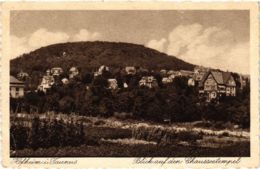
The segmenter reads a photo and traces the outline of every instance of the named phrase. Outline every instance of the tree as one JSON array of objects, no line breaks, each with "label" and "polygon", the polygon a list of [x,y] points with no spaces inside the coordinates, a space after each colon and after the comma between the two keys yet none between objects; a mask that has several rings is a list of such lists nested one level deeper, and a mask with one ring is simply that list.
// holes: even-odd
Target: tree
[{"label": "tree", "polygon": [[61,111],[65,113],[69,113],[74,111],[75,107],[74,99],[73,98],[69,96],[66,96],[62,98],[59,102],[59,107]]}]

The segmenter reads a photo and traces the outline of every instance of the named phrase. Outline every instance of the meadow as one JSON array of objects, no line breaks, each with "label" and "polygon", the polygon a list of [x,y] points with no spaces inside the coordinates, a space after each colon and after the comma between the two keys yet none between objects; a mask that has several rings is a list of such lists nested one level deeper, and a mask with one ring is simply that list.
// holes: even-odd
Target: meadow
[{"label": "meadow", "polygon": [[[24,146],[20,147],[11,146],[11,156],[14,157],[102,157],[160,157],[164,156],[173,157],[190,157],[194,156],[201,157],[212,157],[216,156],[229,157],[233,157],[250,156],[250,152],[249,131],[238,129],[218,129],[211,127],[197,127],[199,123],[155,124],[157,123],[147,122],[136,120],[124,120],[115,118],[87,117],[73,115],[55,114],[50,113],[46,114],[35,115],[25,114],[13,114],[11,117],[11,130],[15,125],[18,129],[10,131],[15,139],[16,145],[19,139],[23,142]],[[37,133],[35,129],[36,124],[35,119],[39,120]],[[27,136],[22,139],[19,135]]]}]

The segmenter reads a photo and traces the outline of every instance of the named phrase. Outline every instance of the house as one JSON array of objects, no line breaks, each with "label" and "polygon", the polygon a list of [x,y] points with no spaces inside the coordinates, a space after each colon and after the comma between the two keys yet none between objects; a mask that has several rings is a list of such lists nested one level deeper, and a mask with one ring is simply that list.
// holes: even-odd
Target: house
[{"label": "house", "polygon": [[236,83],[234,79],[234,78],[230,72],[226,72],[216,71],[211,70],[206,73],[201,81],[200,80],[199,87],[199,92],[201,96],[205,96],[207,100],[207,101],[211,101],[212,99],[216,99],[221,96],[236,96]]},{"label": "house", "polygon": [[23,79],[27,79],[29,76],[29,74],[25,72],[21,71],[17,74],[17,78],[21,80]]},{"label": "house", "polygon": [[163,69],[161,69],[160,72],[161,75],[164,76],[167,74],[167,70]]},{"label": "house", "polygon": [[63,73],[63,69],[59,67],[55,67],[51,69],[51,74],[54,76],[58,76],[62,74]]},{"label": "house", "polygon": [[168,84],[173,82],[173,79],[169,77],[163,77],[162,80],[163,85],[164,84]]},{"label": "house", "polygon": [[240,84],[240,88],[241,90],[246,87],[247,84],[246,77],[245,77],[241,75],[239,77]]},{"label": "house", "polygon": [[188,81],[188,86],[195,86],[195,80],[193,78],[189,78]]},{"label": "house", "polygon": [[184,70],[180,70],[180,76],[188,77],[192,77],[194,74],[194,72],[192,71]]},{"label": "house", "polygon": [[25,87],[24,82],[20,81],[14,77],[12,76],[10,76],[10,97],[13,98],[20,98],[24,96],[24,89]]},{"label": "house", "polygon": [[108,66],[103,65],[99,67],[101,68],[98,69],[98,73],[101,75],[102,75],[104,71],[109,71],[110,70]]},{"label": "house", "polygon": [[49,72],[47,69],[47,75],[44,75],[42,79],[41,83],[38,87],[38,90],[42,91],[46,93],[48,89],[50,89],[54,83],[55,81],[53,76],[49,74]]},{"label": "house", "polygon": [[128,88],[128,85],[125,81],[123,85],[124,88]]},{"label": "house", "polygon": [[66,78],[62,78],[62,80],[61,80],[64,85],[65,85],[69,84],[69,80]]},{"label": "house", "polygon": [[202,66],[195,66],[194,69],[194,73],[193,77],[195,81],[201,81],[206,73],[209,71],[209,68],[206,68]]},{"label": "house", "polygon": [[177,71],[169,70],[167,73],[167,75],[175,75],[175,72]]},{"label": "house", "polygon": [[71,67],[69,71],[69,77],[70,79],[73,78],[79,74],[79,70],[75,67]]},{"label": "house", "polygon": [[104,71],[108,71],[107,72],[110,70],[108,66],[103,65],[101,66],[100,66],[98,70],[95,72],[94,73],[94,77],[96,77],[103,74]]},{"label": "house", "polygon": [[135,75],[136,73],[136,68],[132,66],[129,66],[125,67],[125,72],[129,75]]},{"label": "house", "polygon": [[117,80],[115,79],[110,79],[106,80],[108,81],[108,89],[110,89],[114,90],[118,88]]},{"label": "house", "polygon": [[158,86],[157,80],[153,77],[155,76],[145,76],[143,77],[142,78],[139,82],[139,86],[145,86],[149,88],[159,87]]},{"label": "house", "polygon": [[145,68],[141,67],[136,71],[139,73],[145,73],[145,74],[149,72],[149,70]]},{"label": "house", "polygon": [[167,77],[172,80],[176,77],[175,76],[174,74],[170,75]]}]

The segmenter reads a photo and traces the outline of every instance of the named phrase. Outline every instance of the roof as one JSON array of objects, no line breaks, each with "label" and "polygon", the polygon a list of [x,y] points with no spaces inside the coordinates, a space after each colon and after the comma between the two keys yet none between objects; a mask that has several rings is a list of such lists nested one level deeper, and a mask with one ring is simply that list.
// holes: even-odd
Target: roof
[{"label": "roof", "polygon": [[208,71],[203,77],[201,81],[200,86],[202,86],[207,78],[208,78],[209,74],[212,74],[213,77],[217,83],[221,85],[225,85],[228,81],[230,78],[230,76],[232,76],[230,72],[226,72],[214,71]]},{"label": "roof", "polygon": [[23,85],[24,83],[25,82],[20,81],[13,76],[10,76],[10,84],[19,84]]}]

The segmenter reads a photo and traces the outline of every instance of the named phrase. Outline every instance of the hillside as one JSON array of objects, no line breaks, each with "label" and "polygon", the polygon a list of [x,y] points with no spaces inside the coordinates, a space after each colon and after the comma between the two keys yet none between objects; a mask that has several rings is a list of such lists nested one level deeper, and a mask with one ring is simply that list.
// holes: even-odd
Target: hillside
[{"label": "hillside", "polygon": [[56,44],[44,47],[41,48],[15,59],[11,60],[11,73],[13,74],[18,72],[21,70],[31,73],[35,71],[42,72],[49,68],[58,66],[63,68],[64,70],[68,70],[70,66],[75,66],[79,67],[82,71],[91,70],[95,69],[101,65],[106,65],[112,67],[137,66],[143,67],[149,69],[171,69],[175,70],[184,69],[189,70],[193,69],[194,65],[185,62],[173,56],[168,55],[157,51],[153,49],[147,48],[141,45],[126,43],[104,42],[97,41],[95,42],[80,42],[68,43]]}]

